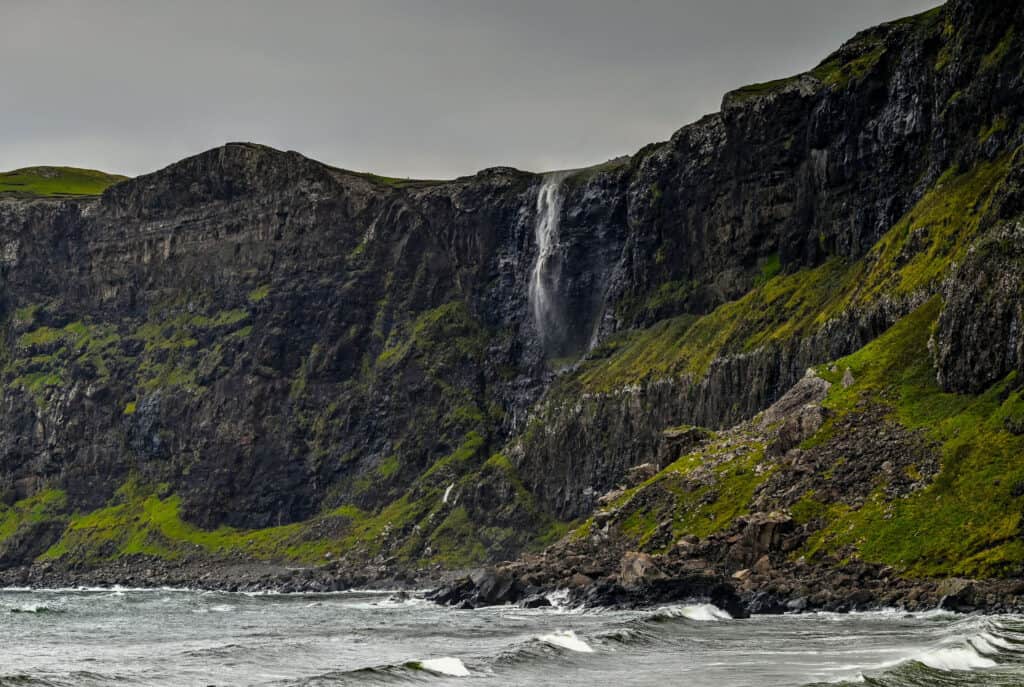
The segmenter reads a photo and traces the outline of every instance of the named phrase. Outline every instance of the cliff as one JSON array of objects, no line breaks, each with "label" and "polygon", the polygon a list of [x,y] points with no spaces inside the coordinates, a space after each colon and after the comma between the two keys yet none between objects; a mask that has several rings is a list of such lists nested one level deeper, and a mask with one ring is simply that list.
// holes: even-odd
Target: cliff
[{"label": "cliff", "polygon": [[[809,73],[728,93],[721,110],[624,160],[552,176],[499,168],[447,182],[397,180],[350,172],[254,144],[229,144],[86,198],[0,197],[0,311],[3,321],[0,475],[0,566],[43,565],[86,570],[124,560],[171,562],[260,560],[315,564],[366,577],[500,560],[552,544],[705,559],[729,574],[757,562],[725,545],[758,514],[778,513],[796,524],[774,561],[862,559],[914,575],[1013,576],[1024,562],[1020,401],[1022,232],[1024,12],[1016,3],[956,0],[939,9],[862,32]],[[828,385],[809,421],[793,408],[771,420],[753,419],[805,378],[808,367]],[[909,530],[935,546],[898,543]]]}]

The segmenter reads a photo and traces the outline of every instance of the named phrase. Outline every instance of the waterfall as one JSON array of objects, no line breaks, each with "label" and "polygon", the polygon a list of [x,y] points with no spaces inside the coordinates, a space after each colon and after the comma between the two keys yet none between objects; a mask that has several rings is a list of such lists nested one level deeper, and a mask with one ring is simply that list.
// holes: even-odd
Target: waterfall
[{"label": "waterfall", "polygon": [[566,173],[552,173],[544,177],[537,195],[536,208],[535,238],[537,246],[537,254],[532,270],[528,293],[528,298],[536,327],[542,343],[546,348],[561,325],[555,294],[561,265],[557,254],[559,235],[558,231],[563,198],[561,189]]}]

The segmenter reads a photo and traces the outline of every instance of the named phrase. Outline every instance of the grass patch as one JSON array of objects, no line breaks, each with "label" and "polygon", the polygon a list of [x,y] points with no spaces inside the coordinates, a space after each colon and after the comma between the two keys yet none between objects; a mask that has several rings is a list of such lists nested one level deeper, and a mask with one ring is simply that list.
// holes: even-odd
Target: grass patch
[{"label": "grass patch", "polygon": [[[122,487],[110,505],[93,512],[74,516],[60,540],[40,557],[45,560],[66,558],[94,564],[129,555],[146,555],[172,561],[199,552],[212,556],[227,555],[240,552],[255,559],[312,562],[322,560],[326,552],[338,549],[338,542],[328,538],[311,538],[307,531],[308,523],[300,523],[259,530],[242,530],[226,527],[209,531],[187,524],[180,516],[180,499],[177,495],[160,496],[161,488],[146,488],[131,482]],[[363,513],[349,506],[321,516],[320,521],[335,519],[346,521]]]},{"label": "grass patch", "polygon": [[827,85],[839,89],[844,89],[852,82],[858,82],[864,79],[874,68],[885,54],[886,48],[883,39],[877,39],[864,48],[864,52],[852,60],[847,60],[837,55],[828,59],[813,70],[811,74]]},{"label": "grass patch", "polygon": [[577,382],[587,391],[606,392],[649,379],[684,376],[698,379],[706,374],[715,358],[810,336],[844,312],[866,310],[885,298],[899,299],[935,289],[954,263],[964,260],[994,193],[1011,168],[1011,156],[981,163],[967,172],[949,170],[921,200],[882,237],[865,258],[852,263],[834,256],[818,267],[783,275],[777,256],[767,257],[757,285],[741,299],[725,304],[704,317],[682,316],[662,321],[649,328],[618,334],[595,349],[566,384]]},{"label": "grass patch", "polygon": [[[659,549],[670,545],[684,535],[708,536],[725,530],[739,517],[749,513],[749,505],[758,487],[772,475],[773,468],[764,465],[765,445],[755,440],[739,440],[726,438],[684,456],[645,482],[625,492],[610,507],[619,511],[617,528],[641,547],[650,545],[666,521],[671,523],[670,541],[656,543]],[[586,536],[592,524],[589,520],[576,530],[572,536]]]},{"label": "grass patch", "polygon": [[0,543],[4,542],[17,533],[20,528],[27,524],[36,523],[57,517],[64,509],[66,505],[66,495],[63,491],[54,489],[47,489],[25,499],[18,501],[10,506],[0,506]]},{"label": "grass patch", "polygon": [[796,81],[798,77],[790,77],[761,83],[750,84],[730,92],[726,95],[726,101],[732,103],[737,103],[767,96],[781,91],[792,83]]},{"label": "grass patch", "polygon": [[112,185],[128,178],[124,176],[108,174],[103,172],[69,167],[30,167],[0,174],[0,195],[4,193],[40,197],[56,197],[93,196],[98,195]]},{"label": "grass patch", "polygon": [[1016,28],[1011,25],[1006,32],[1003,37],[993,50],[984,56],[982,60],[981,67],[982,71],[990,71],[998,67],[1006,58],[1010,54],[1016,35]]},{"label": "grass patch", "polygon": [[249,292],[248,297],[249,302],[254,303],[258,303],[264,300],[270,293],[271,288],[270,285],[263,285]]},{"label": "grass patch", "polygon": [[1024,415],[1023,383],[1015,373],[980,396],[947,394],[938,387],[927,350],[928,338],[942,306],[937,297],[857,353],[837,362],[838,371],[850,367],[857,382],[847,390],[835,384],[825,404],[839,417],[852,411],[856,404],[868,402],[886,406],[894,419],[907,428],[923,432],[941,447],[941,471],[930,486],[903,498],[889,500],[880,489],[857,511],[841,504],[815,505],[817,515],[823,515],[828,524],[810,542],[806,554],[835,553],[852,550],[864,560],[891,565],[907,573],[922,576],[960,575],[982,577],[1016,574],[1024,563],[1024,541],[1019,534],[1024,503],[1018,486],[1024,484],[1024,438],[1008,430],[1008,418]]}]

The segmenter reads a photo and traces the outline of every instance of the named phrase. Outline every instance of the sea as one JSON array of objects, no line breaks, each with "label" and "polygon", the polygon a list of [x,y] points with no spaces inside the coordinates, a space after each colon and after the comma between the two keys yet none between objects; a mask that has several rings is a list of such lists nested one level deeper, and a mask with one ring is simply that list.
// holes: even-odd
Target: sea
[{"label": "sea", "polygon": [[895,610],[852,614],[819,613],[734,619],[713,605],[683,604],[640,610],[570,608],[561,594],[552,595],[552,608],[528,610],[510,606],[473,610],[444,609],[417,597],[382,591],[356,591],[326,594],[228,593],[170,589],[0,590],[0,686],[260,685],[267,686],[402,685],[524,686],[779,687],[862,684],[887,687],[1024,686],[1024,616],[957,615],[940,611],[909,613]]}]

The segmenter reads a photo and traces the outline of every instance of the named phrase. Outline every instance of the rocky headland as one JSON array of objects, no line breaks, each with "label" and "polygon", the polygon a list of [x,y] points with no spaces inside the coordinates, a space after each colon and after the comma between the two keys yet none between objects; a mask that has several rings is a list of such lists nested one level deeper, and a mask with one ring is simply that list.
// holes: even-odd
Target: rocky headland
[{"label": "rocky headland", "polygon": [[229,144],[132,180],[54,169],[0,187],[0,584],[41,586],[116,584],[324,590],[379,584],[440,587],[437,600],[459,604],[538,603],[541,593],[566,587],[581,602],[639,604],[690,596],[716,599],[737,614],[818,608],[845,610],[878,606],[1020,609],[1024,568],[1024,317],[1024,8],[1016,2],[953,0],[932,11],[862,32],[808,73],[730,92],[720,110],[625,158],[587,169],[543,175],[500,167],[451,181],[401,180],[354,172],[250,143]]}]

